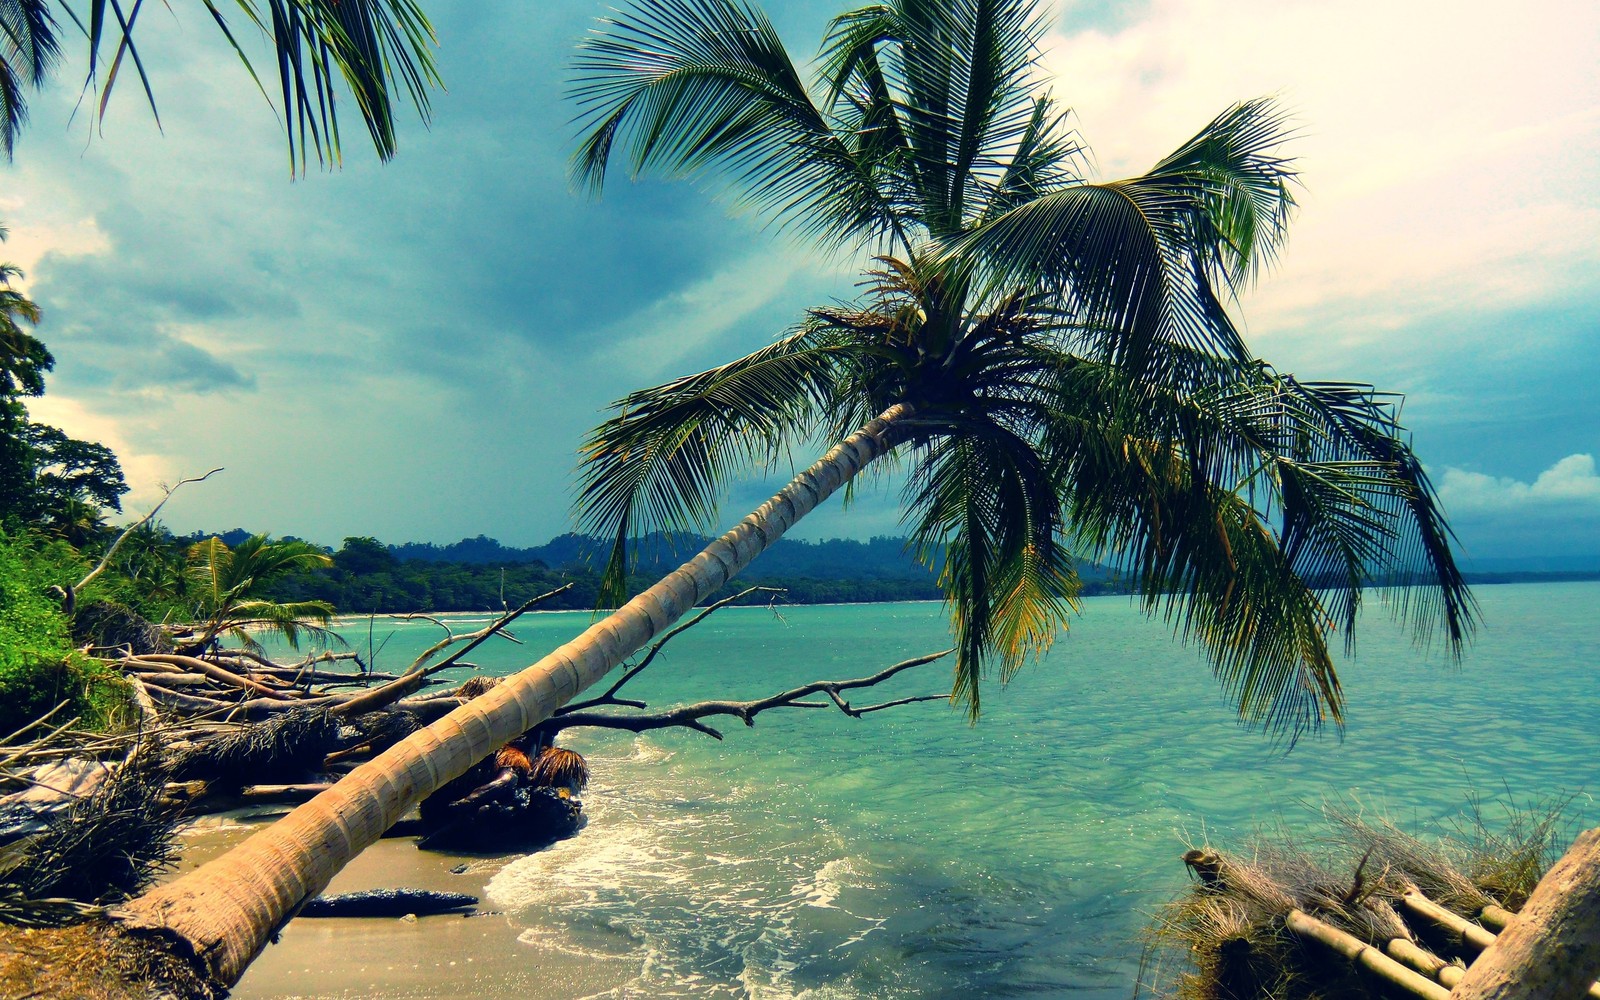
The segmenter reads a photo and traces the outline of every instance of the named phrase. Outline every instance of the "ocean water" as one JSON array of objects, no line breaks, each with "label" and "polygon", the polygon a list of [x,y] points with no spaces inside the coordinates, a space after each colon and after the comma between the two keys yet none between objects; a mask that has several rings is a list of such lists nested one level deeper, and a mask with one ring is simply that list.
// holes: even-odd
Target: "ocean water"
[{"label": "ocean water", "polygon": [[[1202,659],[1121,597],[1091,598],[1068,636],[1006,688],[988,686],[978,725],[944,703],[912,704],[852,720],[834,709],[769,711],[751,728],[723,719],[721,742],[693,732],[567,732],[560,741],[588,756],[594,777],[584,796],[589,824],[577,837],[488,869],[485,904],[505,914],[530,964],[579,957],[623,970],[598,997],[1129,997],[1149,914],[1186,884],[1180,853],[1202,839],[1227,848],[1270,826],[1315,834],[1322,803],[1340,798],[1423,833],[1459,819],[1474,796],[1494,821],[1503,803],[1569,795],[1573,827],[1600,822],[1600,725],[1599,583],[1481,587],[1484,628],[1462,664],[1418,651],[1381,606],[1361,622],[1357,655],[1339,666],[1348,698],[1346,732],[1305,737],[1292,750],[1238,726]],[[726,609],[674,641],[627,692],[656,706],[704,698],[756,698],[811,679],[858,677],[949,643],[939,604]],[[543,614],[517,623],[520,646],[492,642],[471,657],[487,672],[508,673],[587,625],[587,614]],[[378,621],[371,632],[381,666],[397,667],[438,634],[435,625]],[[949,689],[943,661],[850,697],[856,705]],[[366,624],[345,630],[358,647],[369,643]]]}]

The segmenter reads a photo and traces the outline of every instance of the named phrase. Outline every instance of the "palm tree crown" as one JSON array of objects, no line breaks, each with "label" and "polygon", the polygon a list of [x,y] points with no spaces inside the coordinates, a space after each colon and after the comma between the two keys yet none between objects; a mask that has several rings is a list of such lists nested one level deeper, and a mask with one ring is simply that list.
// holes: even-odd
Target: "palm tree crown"
[{"label": "palm tree crown", "polygon": [[608,598],[620,598],[630,539],[659,528],[709,527],[728,479],[822,433],[838,439],[897,403],[889,437],[902,470],[906,517],[918,554],[941,570],[959,648],[955,694],[976,716],[982,675],[1008,676],[1065,628],[1079,592],[1075,557],[1113,562],[1135,582],[1146,609],[1205,647],[1245,721],[1291,732],[1341,718],[1342,698],[1326,640],[1338,628],[1349,643],[1364,586],[1397,585],[1422,637],[1440,628],[1453,650],[1470,634],[1474,605],[1450,554],[1450,531],[1396,416],[1398,400],[1362,384],[1301,382],[1252,356],[1225,306],[1279,251],[1293,204],[1284,115],[1267,99],[1231,107],[1141,177],[1101,183],[1083,175],[1083,146],[1033,72],[1045,21],[1029,0],[896,0],[844,14],[831,23],[809,88],[762,13],[735,0],[641,0],[591,34],[578,63],[574,94],[584,112],[574,175],[597,191],[616,153],[636,171],[719,173],[769,218],[831,250],[875,254],[860,301],[816,309],[779,341],[723,366],[630,394],[587,441],[578,507],[584,524],[616,538],[606,576]]}]

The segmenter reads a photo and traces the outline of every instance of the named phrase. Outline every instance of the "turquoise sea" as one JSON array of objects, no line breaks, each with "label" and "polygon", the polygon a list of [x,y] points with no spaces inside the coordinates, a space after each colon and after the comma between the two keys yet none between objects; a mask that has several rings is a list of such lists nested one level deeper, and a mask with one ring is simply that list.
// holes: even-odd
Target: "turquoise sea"
[{"label": "turquoise sea", "polygon": [[[626,970],[602,996],[903,997],[1042,996],[1129,997],[1149,914],[1186,883],[1179,855],[1193,841],[1235,846],[1264,826],[1316,832],[1319,805],[1340,796],[1422,832],[1459,818],[1475,794],[1495,820],[1501,803],[1570,794],[1573,824],[1599,823],[1600,582],[1481,587],[1484,627],[1461,665],[1419,651],[1376,602],[1360,624],[1358,655],[1340,664],[1348,699],[1348,729],[1305,738],[1292,750],[1238,727],[1202,659],[1122,597],[1091,598],[1069,636],[1004,689],[988,687],[979,724],[941,703],[911,705],[853,720],[832,709],[764,713],[752,729],[727,719],[722,742],[689,731],[634,735],[574,730],[561,741],[589,757],[588,827],[568,842],[483,868],[486,903],[514,925],[531,964],[558,950]],[[767,694],[810,679],[857,677],[948,643],[939,604],[726,609],[678,639],[628,691],[654,704]],[[507,673],[584,628],[589,615],[544,613],[515,626],[522,647],[498,641],[472,655],[486,672]],[[398,667],[439,634],[434,625],[376,621],[380,666]],[[948,689],[947,665],[923,667],[874,692],[855,692],[856,704]],[[346,630],[357,646],[368,644],[366,624]]]}]

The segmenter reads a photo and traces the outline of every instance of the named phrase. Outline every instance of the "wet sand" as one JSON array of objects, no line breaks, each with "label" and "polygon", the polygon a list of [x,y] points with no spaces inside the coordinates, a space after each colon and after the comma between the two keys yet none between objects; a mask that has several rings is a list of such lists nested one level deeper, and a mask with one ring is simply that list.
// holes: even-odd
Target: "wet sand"
[{"label": "wet sand", "polygon": [[[464,856],[416,849],[413,839],[383,840],[361,854],[333,880],[329,893],[381,888],[414,888],[467,893],[480,897],[479,909],[469,916],[440,915],[417,918],[295,919],[285,928],[277,943],[268,945],[232,994],[235,1000],[440,1000],[461,995],[494,1000],[571,1000],[598,995],[626,996],[626,985],[640,974],[637,960],[563,952],[551,935],[495,910],[484,889],[492,876],[517,856]],[[213,818],[185,829],[182,871],[193,868],[242,840],[255,825],[238,819]],[[458,874],[451,870],[464,864],[467,870]]]}]

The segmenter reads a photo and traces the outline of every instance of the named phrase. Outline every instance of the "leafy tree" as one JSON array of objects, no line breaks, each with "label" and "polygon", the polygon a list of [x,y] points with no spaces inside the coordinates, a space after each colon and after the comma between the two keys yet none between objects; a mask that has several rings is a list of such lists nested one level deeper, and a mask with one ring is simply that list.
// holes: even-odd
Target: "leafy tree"
[{"label": "leafy tree", "polygon": [[[24,436],[29,421],[21,397],[38,396],[44,392],[44,374],[53,367],[54,357],[28,329],[40,321],[40,310],[33,301],[11,286],[12,281],[22,276],[21,270],[10,264],[0,264],[0,512],[16,512],[32,494],[31,475],[32,454]],[[0,226],[0,240],[5,239],[6,231]]]},{"label": "leafy tree", "polygon": [[[292,169],[303,170],[310,152],[322,163],[337,162],[342,154],[336,95],[341,83],[352,97],[381,159],[389,159],[396,150],[394,104],[397,93],[405,93],[425,121],[429,113],[429,88],[440,84],[430,49],[435,42],[432,28],[416,0],[232,0],[198,0],[196,6],[216,27],[264,95],[265,88],[226,14],[229,8],[263,35],[273,49]],[[103,121],[112,91],[124,71],[134,71],[153,114],[157,115],[155,98],[134,34],[143,3],[120,0],[5,0],[0,3],[0,151],[10,160],[19,131],[27,119],[26,93],[45,85],[61,59],[59,12],[81,31],[87,43],[86,91],[96,98],[97,117]]]},{"label": "leafy tree", "polygon": [[[23,273],[11,264],[0,264],[0,514],[15,521],[36,523],[47,530],[83,541],[92,538],[103,524],[100,508],[121,511],[120,499],[128,490],[117,457],[104,445],[73,439],[58,429],[29,421],[23,398],[41,396],[45,390],[45,374],[53,368],[55,358],[30,330],[42,318],[38,306],[10,284]],[[0,241],[7,235],[0,226]]]},{"label": "leafy tree", "polygon": [[24,439],[34,454],[34,488],[37,504],[47,508],[74,500],[121,512],[121,497],[129,490],[115,453],[104,445],[71,438],[59,429],[31,422],[24,432]]},{"label": "leafy tree", "polygon": [[399,564],[397,559],[383,543],[370,536],[344,538],[341,549],[332,556],[333,565],[347,573],[359,575],[393,570]]}]

